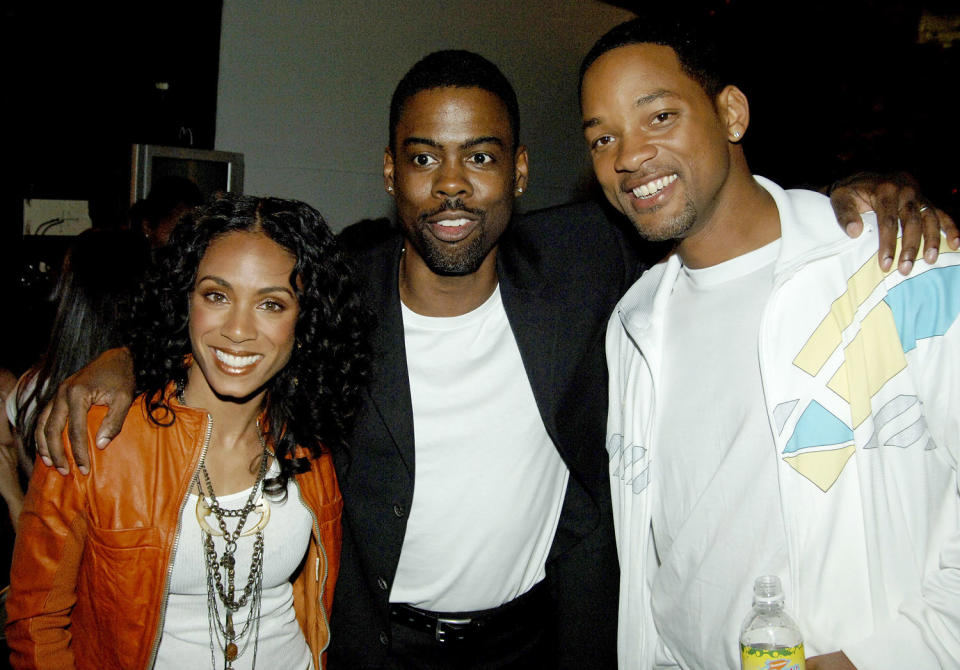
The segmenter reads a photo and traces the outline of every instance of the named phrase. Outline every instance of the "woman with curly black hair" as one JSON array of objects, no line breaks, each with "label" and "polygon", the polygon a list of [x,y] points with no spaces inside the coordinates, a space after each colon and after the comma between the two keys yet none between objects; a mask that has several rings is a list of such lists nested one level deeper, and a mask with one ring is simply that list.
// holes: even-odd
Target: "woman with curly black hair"
[{"label": "woman with curly black hair", "polygon": [[[327,621],[339,559],[341,502],[329,450],[342,447],[368,371],[367,319],[334,238],[315,209],[299,202],[227,195],[190,215],[175,231],[140,301],[140,323],[131,345],[140,395],[129,412],[110,458],[92,448],[90,474],[62,476],[48,468],[36,468],[21,521],[8,604],[8,639],[15,667],[63,668],[204,667],[252,669],[255,665],[319,670],[330,635]],[[104,408],[92,409],[90,425],[98,424]]]}]

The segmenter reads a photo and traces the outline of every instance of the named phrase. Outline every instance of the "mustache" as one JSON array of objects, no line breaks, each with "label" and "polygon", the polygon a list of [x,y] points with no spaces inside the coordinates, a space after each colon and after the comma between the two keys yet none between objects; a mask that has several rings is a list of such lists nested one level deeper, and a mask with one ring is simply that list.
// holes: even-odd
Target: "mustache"
[{"label": "mustache", "polygon": [[437,209],[422,213],[418,216],[418,220],[422,222],[429,218],[446,211],[460,211],[468,213],[481,218],[485,218],[485,210],[467,207],[459,197],[452,199],[446,199]]}]

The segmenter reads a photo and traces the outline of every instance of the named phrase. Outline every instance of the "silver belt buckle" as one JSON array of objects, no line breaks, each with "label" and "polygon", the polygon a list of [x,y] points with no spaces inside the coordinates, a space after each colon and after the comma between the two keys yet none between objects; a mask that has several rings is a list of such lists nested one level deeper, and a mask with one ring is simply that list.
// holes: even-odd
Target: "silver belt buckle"
[{"label": "silver belt buckle", "polygon": [[435,634],[435,638],[437,641],[442,643],[447,641],[445,636],[449,631],[443,627],[445,626],[450,626],[453,630],[462,627],[471,623],[472,619],[468,618],[461,619],[443,618],[438,617],[436,620]]}]

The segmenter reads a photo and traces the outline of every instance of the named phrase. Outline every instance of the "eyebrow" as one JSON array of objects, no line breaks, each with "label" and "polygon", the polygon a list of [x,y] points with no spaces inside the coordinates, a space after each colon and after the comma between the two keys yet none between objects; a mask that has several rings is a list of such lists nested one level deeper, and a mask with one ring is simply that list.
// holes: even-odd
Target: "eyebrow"
[{"label": "eyebrow", "polygon": [[[634,101],[634,108],[642,107],[661,98],[670,97],[679,97],[677,93],[664,89],[658,89],[646,95],[641,96]],[[583,130],[599,125],[601,121],[599,117],[593,117],[583,122],[582,127]]]},{"label": "eyebrow", "polygon": [[[496,136],[480,136],[469,140],[459,145],[459,149],[468,149],[483,144],[494,144],[502,148],[507,144],[500,138]],[[408,137],[403,140],[402,145],[405,147],[421,144],[440,149],[444,148],[442,144],[432,139],[419,137]]]},{"label": "eyebrow", "polygon": [[[277,292],[284,292],[295,297],[295,295],[289,286],[271,286],[262,288],[257,291],[257,295],[262,295]],[[219,277],[211,275],[207,275],[198,278],[195,284],[197,287],[204,281],[211,281],[218,285],[226,288],[230,288],[231,284],[225,280]]]}]

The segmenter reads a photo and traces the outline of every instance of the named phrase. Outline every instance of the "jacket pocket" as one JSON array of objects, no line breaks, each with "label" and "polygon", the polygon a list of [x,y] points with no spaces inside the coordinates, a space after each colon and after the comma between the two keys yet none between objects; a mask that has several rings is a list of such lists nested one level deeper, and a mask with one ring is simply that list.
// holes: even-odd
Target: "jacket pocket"
[{"label": "jacket pocket", "polygon": [[132,667],[133,659],[144,658],[144,651],[152,647],[166,567],[163,562],[162,536],[158,528],[108,529],[90,527],[85,550],[84,564],[78,589],[78,607],[84,608],[92,624],[91,630],[85,632],[91,639],[110,644],[102,646],[94,642],[91,646],[104,661],[103,666]]}]

